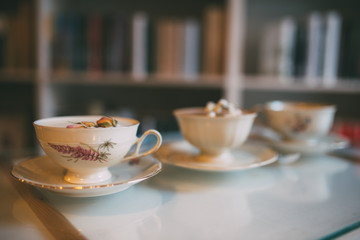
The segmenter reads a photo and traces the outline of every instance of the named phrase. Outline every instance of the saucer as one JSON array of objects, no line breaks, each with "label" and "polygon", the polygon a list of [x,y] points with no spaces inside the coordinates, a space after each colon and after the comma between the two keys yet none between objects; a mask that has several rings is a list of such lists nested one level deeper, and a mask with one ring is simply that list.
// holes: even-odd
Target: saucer
[{"label": "saucer", "polygon": [[349,141],[346,139],[336,135],[330,135],[321,137],[313,141],[272,141],[268,144],[279,151],[290,152],[296,152],[304,154],[320,154],[329,152],[345,148],[349,145]]},{"label": "saucer", "polygon": [[164,163],[194,170],[219,172],[243,170],[259,167],[275,162],[278,157],[277,153],[267,147],[255,145],[245,144],[238,148],[230,150],[228,154],[229,158],[227,161],[207,162],[198,161],[199,150],[184,140],[166,143],[154,154],[161,161]]},{"label": "saucer", "polygon": [[124,190],[135,184],[147,179],[155,175],[161,171],[162,165],[160,161],[150,155],[134,160],[129,160],[109,168],[112,175],[112,178],[104,182],[93,184],[82,185],[69,183],[64,180],[65,169],[55,163],[46,156],[41,156],[23,161],[14,166],[11,172],[12,175],[20,181],[34,186],[43,189],[74,197],[89,197],[106,195],[116,193]]}]

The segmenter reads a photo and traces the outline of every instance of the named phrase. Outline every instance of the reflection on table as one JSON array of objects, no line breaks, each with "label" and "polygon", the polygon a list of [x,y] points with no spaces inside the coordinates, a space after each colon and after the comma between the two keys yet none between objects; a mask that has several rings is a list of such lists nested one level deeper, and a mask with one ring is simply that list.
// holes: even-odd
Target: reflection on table
[{"label": "reflection on table", "polygon": [[[358,237],[356,230],[360,222],[360,171],[359,156],[356,152],[346,155],[349,151],[343,151],[342,156],[321,154],[303,156],[295,162],[288,164],[273,163],[265,166],[239,171],[212,172],[182,168],[164,163],[162,172],[147,180],[136,184],[124,191],[99,197],[82,198],[65,196],[42,189],[41,196],[70,222],[81,234],[90,239],[318,239],[350,233],[344,236]],[[30,200],[20,198],[3,172],[1,177],[9,183],[0,187],[2,194],[7,196],[3,202],[2,209],[7,209],[1,225],[0,236],[20,237],[25,235],[37,239],[51,239],[52,235],[43,227],[48,223],[41,222],[26,204]],[[7,228],[11,223],[14,228]]]}]

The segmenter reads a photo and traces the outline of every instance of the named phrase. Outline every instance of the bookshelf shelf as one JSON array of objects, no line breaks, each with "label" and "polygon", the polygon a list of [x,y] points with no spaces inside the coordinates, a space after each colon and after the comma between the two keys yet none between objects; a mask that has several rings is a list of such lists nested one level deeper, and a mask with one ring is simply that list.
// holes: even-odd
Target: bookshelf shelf
[{"label": "bookshelf shelf", "polygon": [[322,85],[310,85],[305,82],[303,78],[281,78],[270,76],[247,76],[245,79],[243,88],[246,90],[276,91],[285,92],[300,92],[307,93],[307,92],[346,94],[360,94],[360,81],[357,79],[337,79],[336,83],[332,86],[327,87]]},{"label": "bookshelf shelf", "polygon": [[[98,86],[96,85],[111,86],[138,87],[149,88],[178,88],[201,89],[223,89],[223,77],[219,76],[215,77],[208,77],[204,76],[191,79],[185,79],[181,77],[173,77],[151,76],[144,79],[135,78],[129,75],[103,74],[96,77],[83,73],[84,74],[76,73],[69,76],[56,76],[52,77],[51,85],[89,85]],[[279,91],[286,92],[286,91],[299,92],[337,93],[346,94],[360,94],[360,81],[356,79],[338,79],[336,85],[329,87],[321,86],[317,85],[313,86],[306,84],[302,78],[279,78],[271,76],[246,76],[244,80],[243,90]]]},{"label": "bookshelf shelf", "polygon": [[144,78],[136,78],[130,75],[122,74],[115,74],[107,73],[95,76],[91,75],[87,73],[75,73],[70,75],[60,76],[55,75],[52,78],[51,84],[56,85],[91,85],[95,86],[99,85],[133,87],[153,87],[157,88],[170,87],[174,88],[215,89],[223,89],[223,77],[219,76],[201,76],[194,78],[188,78],[169,76],[171,77],[161,76],[155,75]]},{"label": "bookshelf shelf", "polygon": [[22,84],[20,83],[29,84],[35,84],[35,75],[33,71],[17,71],[15,74],[14,72],[0,71],[0,83],[7,83],[5,84],[11,83]]}]

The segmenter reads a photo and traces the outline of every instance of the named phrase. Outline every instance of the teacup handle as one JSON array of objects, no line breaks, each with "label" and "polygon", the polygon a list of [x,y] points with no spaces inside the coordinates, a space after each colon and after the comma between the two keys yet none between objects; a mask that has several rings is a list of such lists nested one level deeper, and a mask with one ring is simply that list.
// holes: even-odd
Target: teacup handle
[{"label": "teacup handle", "polygon": [[265,111],[265,107],[264,104],[256,104],[256,105],[252,107],[252,110],[256,112],[257,114],[256,123],[259,124],[263,125],[267,125],[267,119],[266,119],[264,111]]},{"label": "teacup handle", "polygon": [[[147,130],[136,142],[136,147],[134,152],[121,160],[128,160],[132,159],[137,158],[148,155],[158,150],[161,145],[162,141],[162,137],[160,133],[158,131],[151,129],[149,130]],[[141,146],[144,140],[148,135],[152,135],[156,136],[157,140],[156,139],[156,144],[148,150],[144,152],[140,153],[139,152]]]}]

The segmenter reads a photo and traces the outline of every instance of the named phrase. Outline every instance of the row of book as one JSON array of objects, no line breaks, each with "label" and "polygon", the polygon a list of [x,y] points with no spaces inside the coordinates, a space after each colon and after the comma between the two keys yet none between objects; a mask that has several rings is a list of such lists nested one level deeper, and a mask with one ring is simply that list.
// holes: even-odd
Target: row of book
[{"label": "row of book", "polygon": [[335,11],[331,11],[326,13],[314,12],[310,13],[309,16],[301,20],[296,19],[292,17],[287,17],[277,22],[269,24],[263,32],[263,37],[259,49],[259,67],[258,72],[267,75],[273,75],[288,78],[294,77],[303,79],[308,85],[334,85],[339,78],[360,78],[360,23],[352,19],[345,21],[339,13]]},{"label": "row of book", "polygon": [[[222,75],[224,70],[225,18],[225,9],[221,6],[209,6],[204,8],[203,14],[194,18],[150,18],[145,12],[139,12],[132,14],[102,14],[92,13],[84,14],[60,12],[54,13],[45,32],[51,35],[50,51],[52,68],[56,73],[83,72],[88,72],[92,74],[103,73],[129,73],[138,78],[144,78],[150,74],[154,74],[158,76],[196,79],[199,74],[214,76]],[[0,14],[0,70],[9,70],[14,71],[35,69],[36,60],[35,56],[36,44],[35,11],[31,1],[23,1],[15,11],[8,15]]]},{"label": "row of book", "polygon": [[8,14],[0,13],[0,71],[5,69],[11,71],[26,70],[33,69],[35,65],[35,38],[34,15],[34,8],[33,1],[22,1],[22,3],[17,6],[16,10]]},{"label": "row of book", "polygon": [[205,9],[203,19],[189,18],[162,18],[150,19],[145,12],[137,12],[132,15],[116,14],[111,15],[94,13],[85,15],[66,13],[59,13],[53,17],[52,42],[52,67],[58,74],[76,71],[81,72],[85,71],[93,74],[102,73],[130,73],[136,78],[141,79],[151,74],[166,77],[178,77],[188,79],[195,79],[199,74],[206,75],[222,75],[224,68],[224,45],[225,13],[222,7],[212,6]]}]

